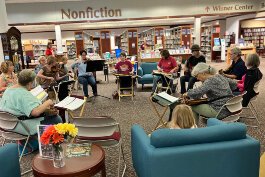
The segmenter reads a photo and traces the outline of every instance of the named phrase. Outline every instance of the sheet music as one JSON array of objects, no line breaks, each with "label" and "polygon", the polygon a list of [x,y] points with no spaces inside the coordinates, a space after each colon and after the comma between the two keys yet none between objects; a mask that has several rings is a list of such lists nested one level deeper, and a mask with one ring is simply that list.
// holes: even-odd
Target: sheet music
[{"label": "sheet music", "polygon": [[180,98],[174,97],[170,95],[165,92],[162,92],[156,95],[159,96],[171,102],[172,103],[180,100],[178,99]]},{"label": "sheet music", "polygon": [[29,92],[31,92],[33,96],[36,96],[45,90],[43,89],[40,85],[36,87]]},{"label": "sheet music", "polygon": [[83,105],[85,101],[86,100],[78,99],[80,98],[75,98],[74,101],[73,101],[69,104],[64,107],[72,111],[77,109]]},{"label": "sheet music", "polygon": [[72,97],[67,96],[67,97],[58,103],[53,106],[57,107],[61,107],[64,108],[69,104],[75,100],[75,99],[76,98]]}]

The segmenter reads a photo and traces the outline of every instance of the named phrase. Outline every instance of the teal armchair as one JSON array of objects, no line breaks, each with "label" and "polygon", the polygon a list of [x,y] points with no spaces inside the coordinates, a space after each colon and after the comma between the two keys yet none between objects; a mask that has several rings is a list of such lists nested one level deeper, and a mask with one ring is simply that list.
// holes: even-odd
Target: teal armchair
[{"label": "teal armchair", "polygon": [[138,177],[259,177],[259,165],[260,143],[246,134],[246,125],[239,123],[234,123],[226,124],[216,119],[209,119],[207,125],[209,127],[192,129],[161,129],[157,130],[151,134],[150,138],[139,125],[132,126],[131,139],[132,157],[133,165]]},{"label": "teal armchair", "polygon": [[141,63],[139,67],[138,68],[138,73],[137,71],[138,76],[141,76],[138,79],[138,84],[142,84],[142,88],[143,90],[144,84],[153,84],[153,76],[152,74],[153,70],[157,70],[157,64],[159,63],[153,62],[152,63],[146,62],[148,63]]},{"label": "teal armchair", "polygon": [[17,144],[6,144],[1,147],[0,148],[0,167],[1,165],[0,172],[0,176],[3,177],[21,177],[20,172],[20,167],[19,160],[18,149]]}]

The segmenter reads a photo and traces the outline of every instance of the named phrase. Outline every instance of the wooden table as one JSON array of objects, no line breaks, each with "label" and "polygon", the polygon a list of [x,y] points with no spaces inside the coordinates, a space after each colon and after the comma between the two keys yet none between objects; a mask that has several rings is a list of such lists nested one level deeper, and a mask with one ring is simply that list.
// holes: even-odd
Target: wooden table
[{"label": "wooden table", "polygon": [[91,156],[79,157],[65,158],[65,166],[61,168],[55,168],[53,165],[53,160],[48,159],[44,159],[37,155],[33,158],[32,165],[33,173],[35,177],[86,177],[93,176],[99,172],[101,171],[101,175],[102,177],[106,177],[105,160],[105,153],[103,149],[99,146],[97,145],[92,145]]}]

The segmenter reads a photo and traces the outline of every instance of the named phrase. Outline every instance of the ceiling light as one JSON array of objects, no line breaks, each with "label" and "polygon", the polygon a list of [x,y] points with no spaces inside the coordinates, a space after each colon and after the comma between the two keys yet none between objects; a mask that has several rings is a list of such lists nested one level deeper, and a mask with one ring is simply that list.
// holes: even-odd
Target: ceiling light
[{"label": "ceiling light", "polygon": [[257,18],[254,20],[265,20],[265,18]]}]

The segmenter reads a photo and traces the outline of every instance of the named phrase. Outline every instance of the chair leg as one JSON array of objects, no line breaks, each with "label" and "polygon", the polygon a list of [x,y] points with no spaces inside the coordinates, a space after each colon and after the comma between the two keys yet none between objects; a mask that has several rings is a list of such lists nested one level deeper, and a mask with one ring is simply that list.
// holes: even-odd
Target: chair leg
[{"label": "chair leg", "polygon": [[121,146],[120,144],[119,151],[119,155],[118,159],[119,157],[118,162],[118,177],[120,177],[120,173],[121,159]]},{"label": "chair leg", "polygon": [[122,176],[120,177],[123,177],[127,168],[127,166],[125,160],[124,152],[122,142],[120,142],[119,152],[119,156],[118,169],[118,177],[120,176],[119,173],[120,175],[121,161],[121,156],[122,156],[124,164],[123,173],[122,171]]},{"label": "chair leg", "polygon": [[24,151],[26,147],[29,140],[29,137],[31,136],[28,136],[25,144],[24,145],[23,149],[20,155],[19,162],[20,162],[22,157],[24,153]]},{"label": "chair leg", "polygon": [[6,139],[4,137],[3,139],[3,143],[0,145],[2,146],[6,145],[5,144]]},{"label": "chair leg", "polygon": [[142,89],[143,91],[144,84],[142,84]]}]

